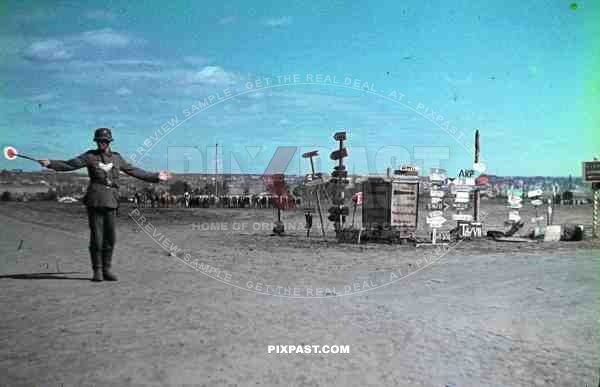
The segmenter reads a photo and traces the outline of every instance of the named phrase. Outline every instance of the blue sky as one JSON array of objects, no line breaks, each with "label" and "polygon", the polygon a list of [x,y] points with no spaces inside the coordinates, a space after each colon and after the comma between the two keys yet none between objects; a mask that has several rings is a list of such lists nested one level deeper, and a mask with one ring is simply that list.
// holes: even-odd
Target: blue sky
[{"label": "blue sky", "polygon": [[[219,168],[227,171],[263,173],[278,146],[299,147],[287,173],[306,173],[308,166],[298,155],[314,147],[321,150],[320,170],[330,171],[333,165],[327,154],[336,146],[330,135],[342,128],[349,128],[349,169],[358,173],[379,173],[404,161],[447,168],[450,176],[472,165],[471,144],[475,127],[481,129],[482,155],[490,173],[502,175],[579,175],[581,160],[591,158],[581,150],[590,146],[577,133],[583,123],[584,62],[591,38],[582,27],[590,20],[586,2],[579,2],[576,12],[569,8],[570,1],[438,2],[406,1],[382,2],[371,8],[362,3],[338,1],[300,1],[290,5],[264,1],[216,2],[189,1],[157,2],[81,2],[77,5],[40,1],[2,4],[0,20],[0,121],[4,144],[14,145],[20,152],[50,159],[67,159],[90,147],[94,127],[113,127],[114,149],[148,169],[166,169],[181,172],[188,154],[190,172],[214,171],[214,143],[220,143]],[[184,111],[211,95],[223,96],[227,89],[231,97],[187,118]],[[150,149],[143,142],[174,117],[181,123]],[[33,162],[2,160],[0,168],[40,169]],[[308,75],[335,78],[340,84],[307,82]],[[301,82],[278,83],[276,78],[296,74]]]}]

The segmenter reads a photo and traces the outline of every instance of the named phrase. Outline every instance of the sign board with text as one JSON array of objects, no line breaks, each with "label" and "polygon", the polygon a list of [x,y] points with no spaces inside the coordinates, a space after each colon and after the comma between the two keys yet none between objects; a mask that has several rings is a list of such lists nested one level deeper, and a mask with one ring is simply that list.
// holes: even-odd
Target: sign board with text
[{"label": "sign board with text", "polygon": [[600,182],[600,161],[589,161],[585,162],[582,162],[582,177],[585,182]]}]

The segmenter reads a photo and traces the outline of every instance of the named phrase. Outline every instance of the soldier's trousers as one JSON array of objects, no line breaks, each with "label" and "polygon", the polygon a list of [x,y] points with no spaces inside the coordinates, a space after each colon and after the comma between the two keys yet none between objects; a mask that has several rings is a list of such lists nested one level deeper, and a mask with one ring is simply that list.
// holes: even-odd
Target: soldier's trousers
[{"label": "soldier's trousers", "polygon": [[116,209],[101,207],[87,207],[88,218],[90,230],[90,240],[89,249],[91,257],[91,262],[94,269],[102,268],[106,269],[110,268],[111,264],[113,249],[116,241],[115,222]]}]

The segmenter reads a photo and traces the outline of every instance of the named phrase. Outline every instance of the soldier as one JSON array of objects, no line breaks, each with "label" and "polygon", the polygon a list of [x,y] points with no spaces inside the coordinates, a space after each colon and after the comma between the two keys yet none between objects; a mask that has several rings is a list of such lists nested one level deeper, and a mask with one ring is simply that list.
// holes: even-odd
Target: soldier
[{"label": "soldier", "polygon": [[109,128],[100,128],[95,131],[93,140],[97,143],[97,149],[88,151],[68,161],[52,160],[39,160],[40,164],[44,167],[58,171],[70,171],[87,167],[90,182],[83,202],[87,206],[88,219],[90,230],[90,241],[89,248],[93,273],[92,281],[116,281],[117,277],[111,272],[112,255],[115,242],[115,213],[118,206],[118,188],[119,170],[131,176],[150,182],[166,181],[173,177],[167,172],[151,173],[135,167],[130,164],[118,153],[111,150],[110,143],[113,139]]}]

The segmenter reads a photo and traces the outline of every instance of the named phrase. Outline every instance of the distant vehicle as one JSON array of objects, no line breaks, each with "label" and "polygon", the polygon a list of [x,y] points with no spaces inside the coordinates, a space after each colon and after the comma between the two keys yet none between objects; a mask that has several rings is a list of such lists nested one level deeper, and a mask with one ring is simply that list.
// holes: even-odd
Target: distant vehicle
[{"label": "distant vehicle", "polygon": [[58,198],[58,202],[61,203],[74,203],[79,201],[73,197],[67,196],[65,197]]}]

